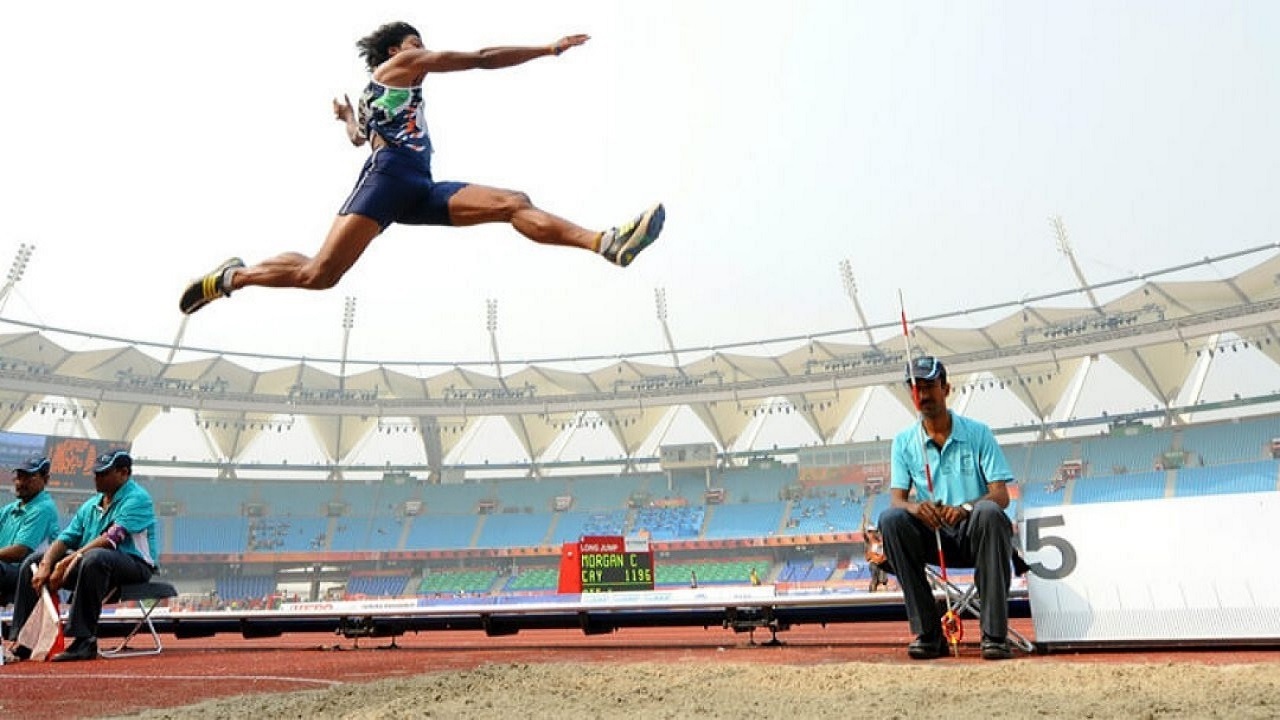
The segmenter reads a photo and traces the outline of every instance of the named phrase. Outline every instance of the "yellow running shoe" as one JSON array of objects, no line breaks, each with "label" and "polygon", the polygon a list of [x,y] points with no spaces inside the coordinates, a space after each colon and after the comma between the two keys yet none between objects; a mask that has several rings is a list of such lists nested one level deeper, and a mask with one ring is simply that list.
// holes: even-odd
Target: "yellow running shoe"
[{"label": "yellow running shoe", "polygon": [[608,260],[622,267],[628,266],[640,252],[655,242],[663,227],[665,220],[665,207],[659,203],[625,224],[608,230],[602,239],[602,255]]},{"label": "yellow running shoe", "polygon": [[229,297],[231,293],[230,288],[225,286],[224,279],[227,270],[233,268],[242,268],[246,266],[242,259],[236,257],[227,260],[209,273],[191,282],[184,292],[180,300],[180,311],[184,314],[190,315],[216,299],[223,297]]}]

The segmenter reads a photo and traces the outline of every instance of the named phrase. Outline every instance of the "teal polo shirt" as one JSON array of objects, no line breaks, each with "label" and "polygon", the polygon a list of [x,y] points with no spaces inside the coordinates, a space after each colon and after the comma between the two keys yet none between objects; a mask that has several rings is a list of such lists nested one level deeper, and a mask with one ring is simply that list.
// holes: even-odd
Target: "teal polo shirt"
[{"label": "teal polo shirt", "polygon": [[113,524],[119,524],[130,534],[117,549],[137,556],[154,568],[157,564],[159,550],[156,517],[151,495],[130,477],[117,491],[110,506],[104,511],[101,507],[103,493],[96,494],[81,506],[68,526],[56,538],[72,549],[79,549],[101,535]]},{"label": "teal polo shirt", "polygon": [[[933,497],[945,505],[957,506],[966,502],[972,502],[987,494],[987,483],[992,482],[1013,482],[1013,477],[1005,457],[989,427],[982,423],[951,412],[952,431],[945,444],[940,449],[932,439],[927,440],[929,465],[934,489]],[[929,498],[923,458],[925,434],[919,421],[898,434],[892,442],[891,476],[890,487],[909,491],[913,483],[917,489],[917,497],[924,500]]]},{"label": "teal polo shirt", "polygon": [[16,544],[22,545],[34,551],[42,548],[58,535],[58,513],[55,502],[46,490],[42,490],[28,501],[16,500],[0,508],[0,548],[8,547]]}]

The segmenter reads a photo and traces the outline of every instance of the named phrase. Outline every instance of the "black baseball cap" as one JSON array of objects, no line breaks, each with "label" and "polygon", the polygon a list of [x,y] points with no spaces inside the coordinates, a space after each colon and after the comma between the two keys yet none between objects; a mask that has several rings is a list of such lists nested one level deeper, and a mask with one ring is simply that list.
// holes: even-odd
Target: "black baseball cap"
[{"label": "black baseball cap", "polygon": [[930,382],[937,379],[944,383],[946,382],[947,374],[945,367],[942,362],[933,356],[920,356],[912,360],[908,365],[906,376],[906,381],[909,385],[913,381]]},{"label": "black baseball cap", "polygon": [[118,450],[112,452],[104,453],[97,458],[93,471],[95,474],[105,472],[109,470],[122,467],[131,469],[132,465],[132,459],[129,453],[124,450]]},{"label": "black baseball cap", "polygon": [[38,455],[34,455],[12,468],[14,471],[32,474],[47,473],[51,466],[51,460],[47,457]]}]

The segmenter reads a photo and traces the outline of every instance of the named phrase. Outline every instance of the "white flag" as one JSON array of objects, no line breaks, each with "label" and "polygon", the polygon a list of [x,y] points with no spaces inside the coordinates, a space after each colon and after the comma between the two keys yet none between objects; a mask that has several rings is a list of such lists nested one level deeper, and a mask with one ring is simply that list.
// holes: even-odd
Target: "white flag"
[{"label": "white flag", "polygon": [[42,587],[39,600],[19,632],[18,644],[31,649],[31,659],[37,661],[46,660],[52,655],[62,651],[65,641],[57,604],[48,591],[47,587]]}]

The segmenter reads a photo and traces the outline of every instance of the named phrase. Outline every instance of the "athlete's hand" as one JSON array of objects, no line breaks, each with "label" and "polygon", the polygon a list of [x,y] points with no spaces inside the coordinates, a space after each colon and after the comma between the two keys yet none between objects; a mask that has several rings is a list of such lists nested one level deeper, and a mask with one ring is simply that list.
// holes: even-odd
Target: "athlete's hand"
[{"label": "athlete's hand", "polygon": [[576,34],[564,37],[552,44],[552,48],[555,55],[559,55],[571,48],[582,45],[591,38],[585,34]]},{"label": "athlete's hand", "polygon": [[350,122],[354,116],[354,109],[347,95],[344,95],[341,103],[337,98],[333,99],[333,109],[336,119],[343,122]]}]

